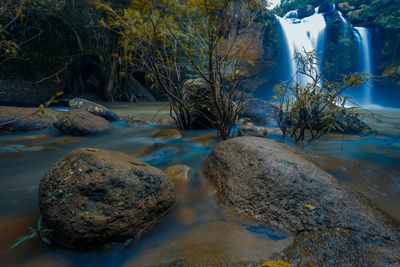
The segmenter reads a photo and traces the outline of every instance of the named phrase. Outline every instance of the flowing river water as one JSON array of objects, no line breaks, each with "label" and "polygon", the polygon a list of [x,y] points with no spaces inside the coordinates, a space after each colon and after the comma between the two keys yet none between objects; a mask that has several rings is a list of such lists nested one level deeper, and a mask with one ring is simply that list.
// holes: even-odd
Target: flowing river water
[{"label": "flowing river water", "polygon": [[[154,124],[143,127],[127,127],[124,121],[113,123],[114,129],[107,134],[91,137],[73,137],[61,135],[55,131],[6,135],[0,135],[0,266],[153,266],[185,263],[203,266],[219,266],[227,262],[237,265],[262,262],[268,260],[272,253],[281,251],[291,243],[293,237],[279,229],[261,225],[248,217],[239,217],[220,205],[214,187],[202,173],[202,165],[214,145],[220,141],[213,130],[191,131],[183,131],[184,139],[156,139],[151,137],[163,127]],[[35,238],[10,251],[6,250],[21,237],[29,233],[28,226],[34,226],[38,217],[38,188],[40,180],[52,164],[77,147],[101,148],[115,150],[134,155],[151,165],[162,168],[181,163],[185,164],[193,169],[189,184],[177,188],[177,205],[153,229],[137,240],[90,252],[79,252],[47,246]],[[347,185],[365,194],[381,209],[396,221],[400,223],[400,141],[396,142],[400,132],[399,110],[380,110],[379,121],[374,120],[374,125],[383,135],[362,137],[354,136],[332,135],[306,147],[307,156],[325,170]],[[107,104],[110,108],[122,116],[135,115],[148,119],[156,119],[167,116],[166,103],[149,104]],[[268,138],[282,140],[277,126],[268,126],[270,134]]]}]

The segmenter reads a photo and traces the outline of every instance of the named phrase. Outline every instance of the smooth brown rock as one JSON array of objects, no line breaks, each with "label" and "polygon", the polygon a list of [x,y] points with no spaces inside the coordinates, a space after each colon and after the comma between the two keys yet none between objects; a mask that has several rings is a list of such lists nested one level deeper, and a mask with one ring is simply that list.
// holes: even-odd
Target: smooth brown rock
[{"label": "smooth brown rock", "polygon": [[268,132],[266,128],[261,127],[257,127],[253,125],[243,125],[239,127],[238,131],[238,135],[241,136],[248,136],[259,137],[263,138],[267,136]]},{"label": "smooth brown rock", "polygon": [[184,184],[188,182],[190,180],[191,168],[187,166],[182,164],[178,164],[167,168],[164,171],[171,179],[175,186]]},{"label": "smooth brown rock", "polygon": [[78,109],[74,109],[64,113],[62,116],[59,116],[58,121],[54,124],[57,129],[64,133],[78,136],[93,135],[104,133],[112,129],[111,124],[105,119],[99,116],[97,116],[83,110]]},{"label": "smooth brown rock", "polygon": [[[4,124],[0,127],[0,131],[13,132],[21,132],[38,131],[53,128],[54,119],[49,116],[45,114],[39,113],[37,108],[22,108],[16,107],[0,106],[0,124]],[[50,110],[48,111],[57,116],[62,113],[58,111]]]},{"label": "smooth brown rock", "polygon": [[176,199],[174,186],[168,177],[164,172],[133,157],[119,152],[87,148],[81,148],[71,152],[52,166],[40,183],[39,198],[40,213],[46,228],[53,230],[52,237],[59,243],[76,249],[98,247],[111,242],[121,242],[135,236],[148,228],[155,220],[159,218],[174,205]]}]

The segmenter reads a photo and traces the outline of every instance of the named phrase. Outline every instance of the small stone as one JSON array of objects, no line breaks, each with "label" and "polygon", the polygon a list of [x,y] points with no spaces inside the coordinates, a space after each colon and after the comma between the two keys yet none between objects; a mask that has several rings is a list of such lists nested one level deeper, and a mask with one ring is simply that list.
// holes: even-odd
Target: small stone
[{"label": "small stone", "polygon": [[79,98],[78,98],[76,98],[69,101],[69,105],[71,109],[79,109],[84,110],[95,115],[100,116],[110,121],[117,121],[120,119],[118,115],[112,111],[105,107],[99,104],[83,99]]},{"label": "small stone", "polygon": [[187,166],[182,164],[178,164],[170,167],[164,170],[164,171],[170,178],[174,184],[175,186],[185,184],[190,180],[191,169]]}]

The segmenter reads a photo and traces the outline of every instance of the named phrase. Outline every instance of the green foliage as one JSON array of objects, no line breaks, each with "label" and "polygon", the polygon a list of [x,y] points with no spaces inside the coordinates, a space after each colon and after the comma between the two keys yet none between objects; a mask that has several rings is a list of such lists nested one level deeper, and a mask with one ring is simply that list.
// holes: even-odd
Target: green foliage
[{"label": "green foliage", "polygon": [[[388,30],[400,31],[400,2],[396,0],[371,0],[367,1],[355,0],[348,0],[349,4],[361,9],[360,18],[363,22],[372,23],[381,28]],[[334,2],[341,2],[343,1],[336,0]]]},{"label": "green foliage", "polygon": [[36,227],[29,226],[28,228],[30,232],[30,233],[25,236],[22,237],[15,243],[9,248],[9,251],[19,246],[25,242],[32,239],[39,238],[45,243],[49,245],[51,245],[51,243],[48,237],[49,233],[53,231],[46,228],[42,225],[42,220],[40,217],[37,221]]},{"label": "green foliage", "polygon": [[296,143],[305,141],[312,142],[333,131],[347,132],[368,130],[370,129],[358,119],[359,115],[356,108],[349,108],[345,106],[349,101],[349,97],[343,96],[343,92],[350,87],[357,87],[361,84],[369,81],[370,75],[366,73],[345,75],[341,82],[332,82],[323,78],[317,69],[317,58],[314,51],[309,52],[305,51],[302,53],[296,53],[295,56],[298,66],[298,73],[311,79],[307,84],[296,83],[292,85],[288,82],[283,82],[274,89],[275,93],[273,100],[280,107],[280,112],[278,120],[278,124],[282,131],[284,137],[288,134]]}]

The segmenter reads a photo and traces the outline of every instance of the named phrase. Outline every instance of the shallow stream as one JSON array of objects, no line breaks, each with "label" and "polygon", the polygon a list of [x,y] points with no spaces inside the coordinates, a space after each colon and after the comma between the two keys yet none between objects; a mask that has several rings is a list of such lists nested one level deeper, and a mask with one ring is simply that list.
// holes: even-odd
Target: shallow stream
[{"label": "shallow stream", "polygon": [[[0,262],[2,266],[148,266],[183,262],[203,266],[218,265],[229,262],[235,265],[251,263],[258,263],[268,260],[272,253],[283,249],[291,242],[292,237],[278,229],[261,225],[249,218],[236,216],[221,206],[216,196],[215,188],[202,174],[202,164],[214,145],[220,141],[213,130],[197,131],[185,131],[183,139],[156,139],[152,136],[163,127],[153,125],[142,127],[126,127],[124,120],[113,124],[114,128],[111,132],[100,136],[90,137],[74,137],[64,136],[54,131],[0,136]],[[38,217],[37,199],[39,182],[52,164],[77,147],[101,148],[119,151],[137,156],[144,161],[159,168],[164,168],[182,162],[193,169],[189,185],[177,187],[177,205],[162,221],[137,241],[116,245],[110,248],[91,252],[78,252],[57,248],[51,248],[37,240],[31,240],[11,251],[6,250],[21,237],[28,233],[27,227],[35,224]],[[400,133],[399,110],[386,110],[380,112],[382,120],[374,126],[383,130],[384,135],[367,137],[332,135],[306,147],[307,155],[322,168],[347,185],[365,194],[381,209],[398,222],[400,222],[400,143],[396,140]],[[122,116],[131,115],[141,116],[147,119],[157,119],[168,114],[165,103],[157,103],[150,106],[145,104],[114,104],[108,106]],[[281,135],[276,126],[269,126],[270,130],[269,138],[281,140]]]}]

